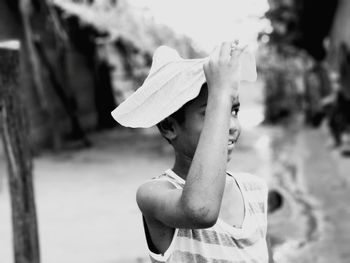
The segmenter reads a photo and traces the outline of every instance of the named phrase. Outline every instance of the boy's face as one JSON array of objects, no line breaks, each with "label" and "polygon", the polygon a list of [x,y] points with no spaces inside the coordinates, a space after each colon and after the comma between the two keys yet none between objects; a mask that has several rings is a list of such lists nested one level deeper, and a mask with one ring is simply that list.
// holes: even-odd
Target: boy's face
[{"label": "boy's face", "polygon": [[[185,107],[185,121],[182,123],[177,125],[177,132],[176,140],[172,142],[174,147],[177,154],[182,154],[186,158],[192,159],[194,155],[204,123],[206,107],[207,103],[208,91],[205,85],[201,90],[201,91],[197,98],[195,99]],[[239,100],[237,96],[233,104],[231,117],[230,121],[229,132],[229,141],[227,142],[228,158],[229,162],[232,153],[241,131],[241,127],[238,120]]]}]

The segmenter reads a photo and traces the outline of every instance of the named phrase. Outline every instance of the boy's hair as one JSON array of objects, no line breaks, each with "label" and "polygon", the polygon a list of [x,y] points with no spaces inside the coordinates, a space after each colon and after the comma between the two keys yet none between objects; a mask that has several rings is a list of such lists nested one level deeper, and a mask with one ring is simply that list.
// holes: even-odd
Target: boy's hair
[{"label": "boy's hair", "polygon": [[[185,114],[186,106],[190,104],[195,98],[189,101],[185,104],[179,109],[175,112],[170,115],[161,121],[157,124],[156,125],[163,137],[164,138],[171,144],[171,141],[163,136],[161,128],[161,125],[165,123],[163,122],[166,122],[169,117],[170,119],[170,117],[176,120],[178,124],[182,125],[185,121]],[[206,81],[202,86],[201,89],[207,85]]]},{"label": "boy's hair", "polygon": [[163,124],[168,121],[166,120],[170,117],[176,120],[180,125],[184,123],[185,121],[185,110],[186,106],[190,101],[188,102],[175,112],[169,116],[167,117],[157,124],[156,125],[162,136],[165,139],[171,144],[171,141],[165,137],[163,135],[161,125],[165,125]]}]

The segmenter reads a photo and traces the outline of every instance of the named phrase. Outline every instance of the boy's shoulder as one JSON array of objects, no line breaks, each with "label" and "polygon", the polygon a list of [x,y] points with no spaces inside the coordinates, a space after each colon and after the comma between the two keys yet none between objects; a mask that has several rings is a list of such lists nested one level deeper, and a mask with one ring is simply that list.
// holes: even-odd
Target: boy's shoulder
[{"label": "boy's shoulder", "polygon": [[175,182],[163,175],[160,175],[147,180],[141,184],[138,188],[136,192],[136,200],[139,207],[142,213],[147,215],[147,214],[152,216],[157,208],[160,201],[164,199],[171,190],[175,190],[179,188]]},{"label": "boy's shoulder", "polygon": [[137,193],[144,192],[153,192],[158,190],[167,189],[179,189],[183,188],[184,184],[184,181],[180,178],[181,179],[174,177],[168,170],[164,172],[145,181],[138,187]]}]

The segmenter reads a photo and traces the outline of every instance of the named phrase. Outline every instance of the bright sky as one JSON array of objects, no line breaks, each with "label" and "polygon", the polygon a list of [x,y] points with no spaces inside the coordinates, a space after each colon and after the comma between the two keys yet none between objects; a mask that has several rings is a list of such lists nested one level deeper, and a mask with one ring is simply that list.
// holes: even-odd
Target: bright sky
[{"label": "bright sky", "polygon": [[264,28],[268,27],[268,23],[264,20],[259,19],[268,9],[268,5],[267,0],[128,0],[129,3],[138,6],[145,6],[149,8],[159,22],[166,24],[174,29],[178,32],[188,35],[198,42],[201,47],[208,51],[212,50],[214,46],[223,41],[228,40],[230,41],[236,38],[240,39],[244,43],[249,43],[253,48],[256,41],[257,33]]}]

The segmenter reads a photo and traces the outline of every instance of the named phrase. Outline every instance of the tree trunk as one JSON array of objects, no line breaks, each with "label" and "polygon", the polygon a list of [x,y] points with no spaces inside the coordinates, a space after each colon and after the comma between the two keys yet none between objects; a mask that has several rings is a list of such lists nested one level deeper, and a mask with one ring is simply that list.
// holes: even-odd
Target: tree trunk
[{"label": "tree trunk", "polygon": [[34,45],[34,33],[32,29],[31,23],[31,19],[33,7],[30,0],[20,0],[20,9],[22,21],[23,30],[24,34],[24,42],[26,46],[28,53],[29,60],[31,65],[31,74],[32,72],[36,90],[40,99],[39,103],[44,112],[47,114],[49,106],[46,99],[46,95],[44,85],[42,79],[39,59],[36,53]]},{"label": "tree trunk", "polygon": [[16,263],[40,263],[39,251],[38,230],[36,216],[32,175],[32,162],[28,140],[28,128],[23,107],[24,103],[21,100],[19,94],[21,94],[19,82],[19,51],[15,49],[4,48],[0,46],[0,108],[1,132],[8,165],[8,169],[11,200],[13,229],[14,257]]}]

